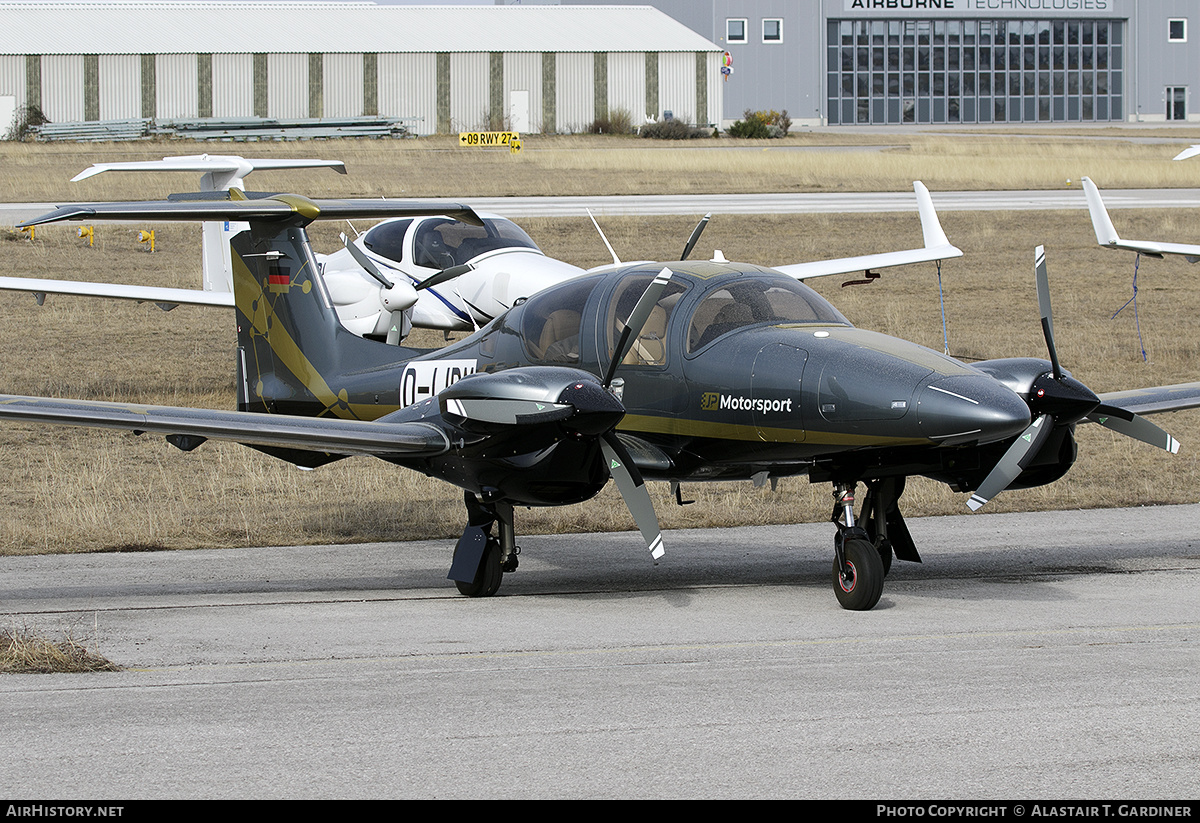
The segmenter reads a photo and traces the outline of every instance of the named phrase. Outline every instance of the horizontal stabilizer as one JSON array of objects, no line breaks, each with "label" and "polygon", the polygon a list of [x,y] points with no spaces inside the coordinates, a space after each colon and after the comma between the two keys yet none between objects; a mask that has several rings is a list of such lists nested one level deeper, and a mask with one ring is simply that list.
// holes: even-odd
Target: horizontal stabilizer
[{"label": "horizontal stabilizer", "polygon": [[461,203],[438,200],[397,200],[375,199],[315,200],[296,195],[286,194],[259,200],[201,201],[148,201],[71,204],[19,224],[18,228],[65,221],[111,220],[116,221],[228,221],[297,222],[304,225],[318,219],[377,219],[431,215],[444,215],[472,225],[483,226],[483,222],[471,207]]},{"label": "horizontal stabilizer", "polygon": [[341,174],[347,174],[344,162],[313,159],[251,159],[230,155],[205,155],[196,155],[165,157],[159,160],[96,163],[72,178],[72,182],[80,181],[105,172],[114,171],[139,172],[198,172],[204,175],[201,184],[203,191],[219,191],[232,187],[243,188],[245,177],[255,170],[274,170],[316,168],[330,168]]},{"label": "horizontal stabilizer", "polygon": [[900,266],[960,257],[964,253],[950,243],[940,224],[928,190],[921,181],[915,181],[914,186],[922,225],[924,246],[918,249],[874,254],[789,265],[775,266],[776,270],[800,280],[816,277]]}]

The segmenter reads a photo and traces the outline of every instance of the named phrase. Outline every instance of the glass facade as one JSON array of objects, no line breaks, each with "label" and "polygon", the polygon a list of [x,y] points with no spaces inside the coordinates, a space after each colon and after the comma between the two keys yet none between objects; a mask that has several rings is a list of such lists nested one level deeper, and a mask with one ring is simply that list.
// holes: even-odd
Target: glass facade
[{"label": "glass facade", "polygon": [[1012,122],[1104,121],[1123,119],[1123,20],[1064,20],[905,20],[830,20],[827,31],[827,111],[829,124],[973,123]]}]

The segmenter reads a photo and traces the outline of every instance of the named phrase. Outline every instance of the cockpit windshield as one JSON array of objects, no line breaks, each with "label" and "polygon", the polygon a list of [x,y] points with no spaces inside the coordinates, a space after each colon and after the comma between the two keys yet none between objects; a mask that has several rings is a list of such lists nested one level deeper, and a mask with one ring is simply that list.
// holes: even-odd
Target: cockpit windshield
[{"label": "cockpit windshield", "polygon": [[466,263],[484,253],[506,248],[526,248],[538,250],[538,246],[524,231],[511,221],[501,218],[483,217],[484,226],[475,226],[448,218],[422,221],[417,227],[414,242],[413,262],[417,265],[441,270]]},{"label": "cockpit windshield", "polygon": [[829,303],[804,284],[782,276],[755,276],[751,275],[714,289],[697,305],[689,329],[688,352],[697,351],[718,338],[736,329],[753,325],[805,324],[809,323],[849,325],[849,321]]}]

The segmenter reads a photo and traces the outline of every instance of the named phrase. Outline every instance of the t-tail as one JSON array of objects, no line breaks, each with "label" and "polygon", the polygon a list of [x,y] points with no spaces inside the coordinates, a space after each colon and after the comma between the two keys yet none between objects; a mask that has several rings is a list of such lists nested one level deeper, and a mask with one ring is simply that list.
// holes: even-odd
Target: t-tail
[{"label": "t-tail", "polygon": [[249,224],[250,230],[234,237],[231,244],[238,337],[238,402],[239,410],[373,420],[399,408],[399,389],[381,395],[378,374],[423,352],[360,338],[341,327],[322,278],[305,227],[315,219],[380,219],[441,213],[478,226],[483,223],[469,206],[441,201],[313,200],[295,195],[279,195],[265,199],[216,201],[184,200],[118,203],[77,204],[55,210],[24,225],[66,221],[117,220],[139,221],[156,220],[240,221]]}]

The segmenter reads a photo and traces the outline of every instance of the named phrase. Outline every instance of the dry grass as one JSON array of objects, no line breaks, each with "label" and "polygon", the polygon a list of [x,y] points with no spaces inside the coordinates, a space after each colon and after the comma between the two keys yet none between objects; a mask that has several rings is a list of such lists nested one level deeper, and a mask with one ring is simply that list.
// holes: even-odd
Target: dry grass
[{"label": "dry grass", "polygon": [[121,671],[120,667],[87,648],[85,644],[68,635],[59,640],[52,640],[27,627],[20,629],[0,629],[0,673],[68,673]]},{"label": "dry grass", "polygon": [[[1086,174],[1108,188],[1194,186],[1200,181],[1200,163],[1170,163],[1170,158],[1186,145],[1200,141],[1200,128],[1179,128],[1033,130],[1026,133],[980,129],[938,136],[920,132],[865,134],[834,129],[796,134],[781,140],[736,140],[652,141],[629,137],[580,135],[568,137],[528,136],[523,153],[514,157],[503,151],[461,149],[455,137],[431,137],[408,141],[347,140],[304,143],[195,143],[184,141],[105,144],[54,144],[0,143],[0,188],[6,201],[36,201],[159,198],[195,183],[187,174],[98,175],[75,184],[66,181],[93,163],[150,159],[179,154],[240,154],[253,157],[321,157],[345,161],[349,175],[329,171],[259,172],[249,179],[252,189],[320,192],[324,196],[451,197],[673,193],[742,193],[808,191],[908,191],[914,178],[922,180],[933,190],[1055,189]],[[840,151],[845,146],[875,147],[864,151]]]},{"label": "dry grass", "polygon": [[[450,542],[463,528],[461,490],[369,459],[350,459],[307,473],[233,444],[210,443],[187,455],[154,438],[110,432],[4,425],[0,437],[8,478],[0,498],[0,554],[443,538]],[[1193,268],[1179,260],[1141,262],[1139,310],[1149,362],[1142,362],[1131,310],[1108,319],[1132,294],[1133,256],[1098,249],[1083,204],[1076,212],[944,213],[942,223],[966,257],[945,264],[943,280],[951,350],[962,357],[1044,356],[1032,279],[1033,246],[1047,245],[1059,348],[1064,364],[1097,391],[1200,380],[1200,340],[1195,321],[1200,304]],[[7,393],[82,397],[227,408],[232,404],[234,330],[213,311],[183,307],[166,314],[145,305],[51,297],[41,309],[26,295],[0,294],[0,389]],[[1155,418],[1184,443],[1176,458],[1091,426],[1080,427],[1080,460],[1065,480],[1046,488],[1003,494],[987,507],[993,511],[1194,502],[1200,498],[1200,414],[1187,412]],[[195,287],[199,280],[199,231],[189,226],[163,226],[155,256],[140,250],[129,227],[99,226],[96,248],[87,250],[69,227],[45,227],[34,242],[0,239],[6,267],[13,273]],[[694,257],[722,249],[728,258],[770,264],[912,246],[921,234],[916,214],[739,217],[716,214]],[[748,484],[690,484],[683,491],[696,504],[677,508],[664,483],[651,490],[665,528],[824,520],[831,507],[828,487],[789,477],[774,492]],[[837,277],[815,285],[857,324],[942,349],[937,279],[932,265],[889,272],[872,286],[841,288]],[[696,218],[605,218],[604,229],[623,257],[676,259]],[[518,533],[631,529],[629,516],[610,487],[596,501],[561,509],[518,512]],[[609,261],[587,218],[539,218],[520,221],[551,255],[588,267]],[[1114,217],[1125,236],[1196,238],[1190,214],[1121,210]],[[902,503],[908,516],[965,512],[964,497],[928,480],[913,479]],[[348,184],[361,176],[352,160],[350,177],[309,173],[296,188],[326,194],[326,183]],[[72,146],[69,175],[84,167],[98,152],[123,153],[130,148]],[[319,225],[313,239],[320,251],[334,250],[339,227]],[[390,176],[417,166],[414,144],[403,143]],[[135,196],[122,189],[132,178],[102,175],[114,188],[87,197]],[[329,143],[315,153],[350,159],[358,144]],[[43,149],[58,162],[71,153],[59,147],[19,147],[23,153]],[[449,176],[426,194],[461,194]],[[1160,159],[1173,153],[1156,146],[1159,162],[1178,172],[1192,168]],[[432,169],[443,163],[436,148],[423,156]],[[207,149],[250,152],[242,145]],[[385,169],[387,158],[371,156],[370,162]],[[180,151],[158,144],[158,155]],[[428,345],[441,335],[424,333]]]}]

